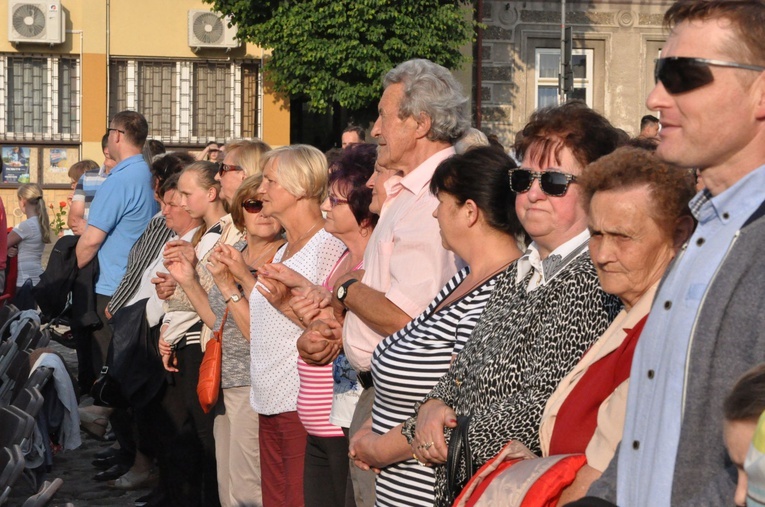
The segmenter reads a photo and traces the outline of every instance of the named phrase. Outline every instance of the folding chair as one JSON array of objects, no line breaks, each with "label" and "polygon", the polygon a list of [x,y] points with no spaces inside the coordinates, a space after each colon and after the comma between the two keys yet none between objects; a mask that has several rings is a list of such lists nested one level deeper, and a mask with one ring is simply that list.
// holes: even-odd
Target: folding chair
[{"label": "folding chair", "polygon": [[38,389],[34,387],[29,388],[24,387],[13,401],[12,405],[20,409],[34,418],[36,418],[44,402],[44,397]]},{"label": "folding chair", "polygon": [[25,465],[23,454],[19,446],[16,445],[9,448],[3,448],[0,452],[0,505],[3,505],[9,496],[11,489],[23,472]]},{"label": "folding chair", "polygon": [[9,447],[15,445],[23,446],[30,437],[36,423],[34,418],[17,407],[11,406],[0,408],[0,446],[5,447]]},{"label": "folding chair", "polygon": [[63,484],[63,479],[57,478],[51,482],[46,481],[40,489],[38,493],[28,498],[21,507],[44,507],[51,500],[53,496]]}]

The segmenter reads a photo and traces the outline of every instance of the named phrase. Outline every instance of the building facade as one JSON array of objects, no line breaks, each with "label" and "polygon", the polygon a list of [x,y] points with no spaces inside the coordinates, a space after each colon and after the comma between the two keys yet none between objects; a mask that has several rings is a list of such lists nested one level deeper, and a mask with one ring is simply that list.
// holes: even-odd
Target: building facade
[{"label": "building facade", "polygon": [[198,150],[209,141],[223,142],[235,138],[260,138],[274,146],[289,144],[289,105],[271,94],[261,74],[264,50],[251,44],[239,44],[224,21],[216,24],[217,16],[209,14],[210,5],[197,0],[7,0],[0,9],[0,51],[0,146],[3,168],[0,192],[8,212],[9,227],[18,223],[16,188],[26,180],[42,184],[48,201],[58,205],[69,193],[68,167],[83,158],[103,162],[100,143],[111,115],[126,109],[141,111],[149,122],[149,139],[159,139],[170,149]]},{"label": "building facade", "polygon": [[[480,111],[480,128],[486,132],[496,134],[504,145],[508,146],[536,108],[558,103],[558,80],[561,49],[562,1],[516,1],[482,0],[482,20],[486,27],[481,34],[475,59],[476,69],[473,85],[481,93],[476,95],[474,112]],[[565,5],[565,24],[573,29],[572,65],[574,72],[574,96],[586,101],[589,105],[606,116],[613,124],[633,135],[638,134],[640,117],[651,112],[645,107],[645,98],[654,85],[653,68],[667,34],[662,25],[663,15],[672,2],[667,0],[621,1],[586,1],[566,0]]]}]

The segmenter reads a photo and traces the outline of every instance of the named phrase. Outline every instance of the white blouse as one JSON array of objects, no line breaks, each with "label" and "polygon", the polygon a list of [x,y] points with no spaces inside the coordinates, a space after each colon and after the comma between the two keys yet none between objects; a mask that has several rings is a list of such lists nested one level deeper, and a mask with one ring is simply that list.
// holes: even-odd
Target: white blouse
[{"label": "white blouse", "polygon": [[[256,286],[250,295],[249,302],[250,311],[251,379],[250,405],[258,414],[271,415],[296,411],[299,386],[297,363],[298,356],[296,342],[304,330],[291,321],[274,307],[261,295]],[[320,284],[326,279],[336,262],[346,249],[345,245],[322,228],[308,242],[305,246],[284,262],[284,265],[298,272],[314,284]],[[286,244],[276,253],[273,263],[280,262],[286,248]]]}]

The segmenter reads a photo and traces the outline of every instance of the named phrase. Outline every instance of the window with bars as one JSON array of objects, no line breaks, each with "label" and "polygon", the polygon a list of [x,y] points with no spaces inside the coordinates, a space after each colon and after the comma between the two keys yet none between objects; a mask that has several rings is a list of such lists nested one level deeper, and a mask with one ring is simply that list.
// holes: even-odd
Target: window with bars
[{"label": "window with bars", "polygon": [[34,56],[0,55],[0,135],[0,139],[9,140],[23,139],[28,140],[79,140],[80,120],[80,102],[79,95],[80,83],[79,62],[78,58],[64,58],[49,56]]},{"label": "window with bars", "polygon": [[149,136],[166,142],[187,143],[201,143],[211,140],[222,141],[226,139],[245,137],[259,137],[261,133],[260,97],[262,88],[257,63],[235,63],[215,61],[183,61],[111,59],[110,64],[110,83],[109,116],[126,109],[139,111],[146,117],[149,124]]}]

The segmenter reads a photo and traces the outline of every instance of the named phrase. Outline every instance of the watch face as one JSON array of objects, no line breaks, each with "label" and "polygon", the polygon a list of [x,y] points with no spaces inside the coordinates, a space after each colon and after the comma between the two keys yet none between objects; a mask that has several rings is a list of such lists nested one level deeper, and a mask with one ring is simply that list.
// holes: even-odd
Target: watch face
[{"label": "watch face", "polygon": [[236,303],[237,302],[242,298],[237,294],[235,294],[231,296],[231,300]]},{"label": "watch face", "polygon": [[338,289],[337,294],[338,300],[342,302],[345,297],[346,293],[346,289],[344,286],[340,286]]}]

